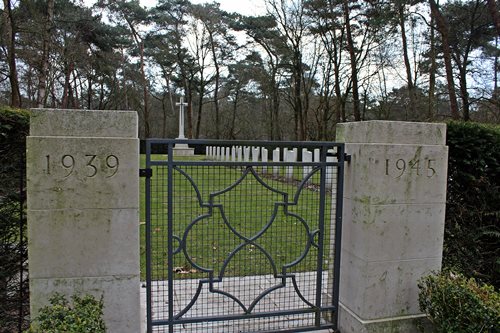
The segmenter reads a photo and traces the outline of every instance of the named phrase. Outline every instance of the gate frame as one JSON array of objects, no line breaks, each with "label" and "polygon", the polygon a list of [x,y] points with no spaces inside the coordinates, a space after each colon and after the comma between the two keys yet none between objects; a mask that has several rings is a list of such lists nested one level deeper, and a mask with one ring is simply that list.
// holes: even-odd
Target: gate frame
[{"label": "gate frame", "polygon": [[[279,332],[296,332],[315,331],[329,328],[338,333],[340,270],[344,180],[345,162],[350,162],[350,155],[345,154],[345,144],[337,142],[299,141],[207,140],[175,139],[144,139],[146,150],[146,162],[145,169],[140,169],[140,176],[145,177],[146,257],[146,309],[147,333],[152,332],[153,326],[168,326],[168,332],[173,333],[174,324],[224,321],[281,316],[305,313],[316,313],[315,326],[286,329]],[[333,273],[332,304],[328,306],[317,305],[321,304],[323,277],[316,272],[316,307],[309,310],[286,310],[264,313],[182,319],[175,320],[173,310],[173,248],[171,240],[173,235],[173,212],[171,208],[173,203],[173,165],[206,166],[315,166],[320,168],[320,198],[318,224],[320,230],[325,231],[326,175],[326,166],[336,167],[337,171],[336,199],[335,204],[335,223],[332,216],[330,223],[335,225],[335,237],[329,241],[334,241],[334,258]],[[151,177],[153,177],[152,166],[168,166],[167,181],[168,229],[167,233],[168,243],[168,319],[158,320],[152,320],[152,263],[151,252],[152,248],[151,239]],[[252,146],[267,147],[265,146],[280,147],[320,148],[320,162],[289,162],[215,161],[175,161],[173,148],[176,144],[197,145]],[[151,161],[152,145],[167,145],[167,161]],[[317,260],[321,268],[325,256],[324,251],[323,236],[319,240]],[[328,149],[336,147],[336,162],[327,162]],[[321,318],[328,312],[330,325],[320,325]],[[263,331],[271,333],[276,331]]]}]

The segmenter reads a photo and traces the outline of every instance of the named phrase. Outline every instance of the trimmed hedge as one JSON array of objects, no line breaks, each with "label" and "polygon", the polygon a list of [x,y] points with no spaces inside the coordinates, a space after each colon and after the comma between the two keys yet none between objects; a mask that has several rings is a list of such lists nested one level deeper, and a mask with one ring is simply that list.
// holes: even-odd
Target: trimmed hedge
[{"label": "trimmed hedge", "polygon": [[0,169],[0,333],[20,332],[29,325],[29,297],[27,273],[27,251],[25,203],[25,138],[29,131],[29,113],[26,111],[0,107],[0,154],[1,158]]},{"label": "trimmed hedge", "polygon": [[440,274],[428,276],[419,281],[419,301],[420,309],[426,313],[433,324],[436,332],[443,333],[466,333],[493,332],[500,327],[500,294],[491,286],[478,283],[472,278],[467,278],[460,274],[456,274],[448,272],[444,272]]},{"label": "trimmed hedge", "polygon": [[56,293],[50,300],[50,305],[42,308],[38,316],[30,328],[26,333],[60,333],[64,332],[73,333],[106,333],[106,327],[103,318],[103,299],[97,300],[91,295],[82,296],[76,295],[71,296],[72,301],[72,305],[67,301],[65,296]]},{"label": "trimmed hedge", "polygon": [[444,250],[443,257],[443,264],[445,268],[456,270],[470,277],[474,277],[497,288],[500,287],[500,158],[500,126],[480,125],[482,124],[450,122],[448,126],[447,143],[449,147],[449,159],[447,201]]}]

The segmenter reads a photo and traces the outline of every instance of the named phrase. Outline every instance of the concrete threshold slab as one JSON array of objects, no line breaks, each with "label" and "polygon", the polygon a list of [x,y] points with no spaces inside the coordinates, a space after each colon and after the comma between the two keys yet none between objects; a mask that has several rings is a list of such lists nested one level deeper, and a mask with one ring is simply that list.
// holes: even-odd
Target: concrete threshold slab
[{"label": "concrete threshold slab", "polygon": [[[193,324],[175,325],[174,333],[236,333],[270,331],[279,332],[286,329],[300,329],[300,327],[309,327],[314,325],[314,314],[301,314],[297,315],[287,315],[274,317],[227,321],[206,322]],[[231,314],[241,314],[242,309],[235,301],[218,293],[209,292],[206,284],[199,290],[199,279],[176,279],[174,283],[174,312],[178,313],[188,305],[194,295],[199,292],[198,299],[182,317],[189,318],[226,315]],[[236,277],[225,278],[221,283],[214,283],[214,288],[235,295],[247,308],[260,295],[270,288],[280,283],[282,279],[276,279],[271,275]],[[297,294],[289,277],[284,287],[277,289],[261,299],[254,308],[255,312],[271,312],[287,310],[304,309],[309,307]],[[153,319],[168,319],[168,281],[152,281],[152,303]],[[316,284],[316,272],[311,272],[295,273],[297,285],[303,297],[314,304]],[[141,296],[143,328],[141,332],[145,332],[146,310],[146,282],[141,282]],[[168,327],[155,327],[153,332],[168,332]],[[330,333],[334,330],[323,329],[313,332]],[[322,279],[326,287],[327,272],[323,272]]]}]

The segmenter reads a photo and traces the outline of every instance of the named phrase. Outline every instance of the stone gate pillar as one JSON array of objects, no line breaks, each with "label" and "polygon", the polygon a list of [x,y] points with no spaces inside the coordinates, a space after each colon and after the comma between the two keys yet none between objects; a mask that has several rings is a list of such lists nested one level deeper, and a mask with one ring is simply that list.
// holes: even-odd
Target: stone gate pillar
[{"label": "stone gate pillar", "polygon": [[104,317],[109,333],[140,332],[139,265],[139,183],[138,179],[139,157],[138,124],[136,112],[58,110],[34,109],[30,122],[30,135],[27,139],[28,244],[31,312],[33,319],[55,291],[69,296],[75,294],[92,294],[104,300]]},{"label": "stone gate pillar", "polygon": [[448,149],[445,144],[446,136],[446,124],[377,121],[337,124],[337,141],[346,143],[346,152],[352,156],[345,170],[344,211],[341,262],[339,325],[342,333],[390,333],[395,332],[408,333],[417,332],[416,321],[423,316],[419,310],[417,281],[423,276],[441,268],[446,196]]}]

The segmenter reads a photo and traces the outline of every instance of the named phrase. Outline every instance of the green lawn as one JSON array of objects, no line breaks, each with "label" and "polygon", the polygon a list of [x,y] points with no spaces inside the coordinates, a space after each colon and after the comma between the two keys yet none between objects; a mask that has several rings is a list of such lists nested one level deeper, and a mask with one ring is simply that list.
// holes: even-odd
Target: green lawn
[{"label": "green lawn", "polygon": [[[302,190],[296,205],[284,205],[275,203],[293,202],[300,179],[291,182],[262,173],[262,169],[256,168],[259,175],[273,190],[264,186],[250,173],[236,186],[227,192],[210,196],[227,188],[236,183],[242,176],[245,169],[219,166],[183,166],[173,172],[173,235],[181,239],[185,239],[187,258],[184,252],[180,251],[174,255],[175,278],[195,278],[207,277],[209,273],[201,271],[197,266],[212,270],[217,277],[224,269],[224,276],[242,276],[260,274],[272,274],[274,270],[266,253],[273,259],[278,274],[288,265],[287,272],[311,271],[317,269],[317,247],[305,248],[309,234],[318,229],[319,209],[320,205],[319,194],[316,186],[308,186]],[[168,217],[167,166],[153,167],[153,176],[151,180],[152,236],[152,271],[153,279],[167,279]],[[145,278],[145,179],[141,177],[141,277]],[[326,196],[325,224],[329,225],[330,218],[331,196]],[[259,238],[253,239],[268,223],[275,214],[274,221]],[[301,178],[303,169],[296,167],[294,171],[294,177]],[[205,205],[211,200],[214,205],[212,210],[207,206],[201,206],[197,195]],[[198,194],[191,183],[183,173],[188,174],[199,190]],[[227,265],[225,261],[236,248],[239,248]],[[153,155],[154,160],[166,159],[164,155]],[[307,255],[299,262],[294,262],[307,250]],[[179,241],[175,240],[172,245],[174,249],[179,248]],[[145,166],[145,156],[141,154],[141,167]],[[313,183],[319,179],[319,173],[313,177]],[[325,247],[328,242],[329,231],[327,228]],[[186,228],[196,219],[196,221],[186,233]],[[202,160],[204,157],[195,157],[190,160]],[[268,167],[267,172],[272,173],[272,167]],[[223,213],[228,223],[224,223]],[[245,238],[254,241],[245,242]],[[313,239],[318,240],[318,234]]]}]

